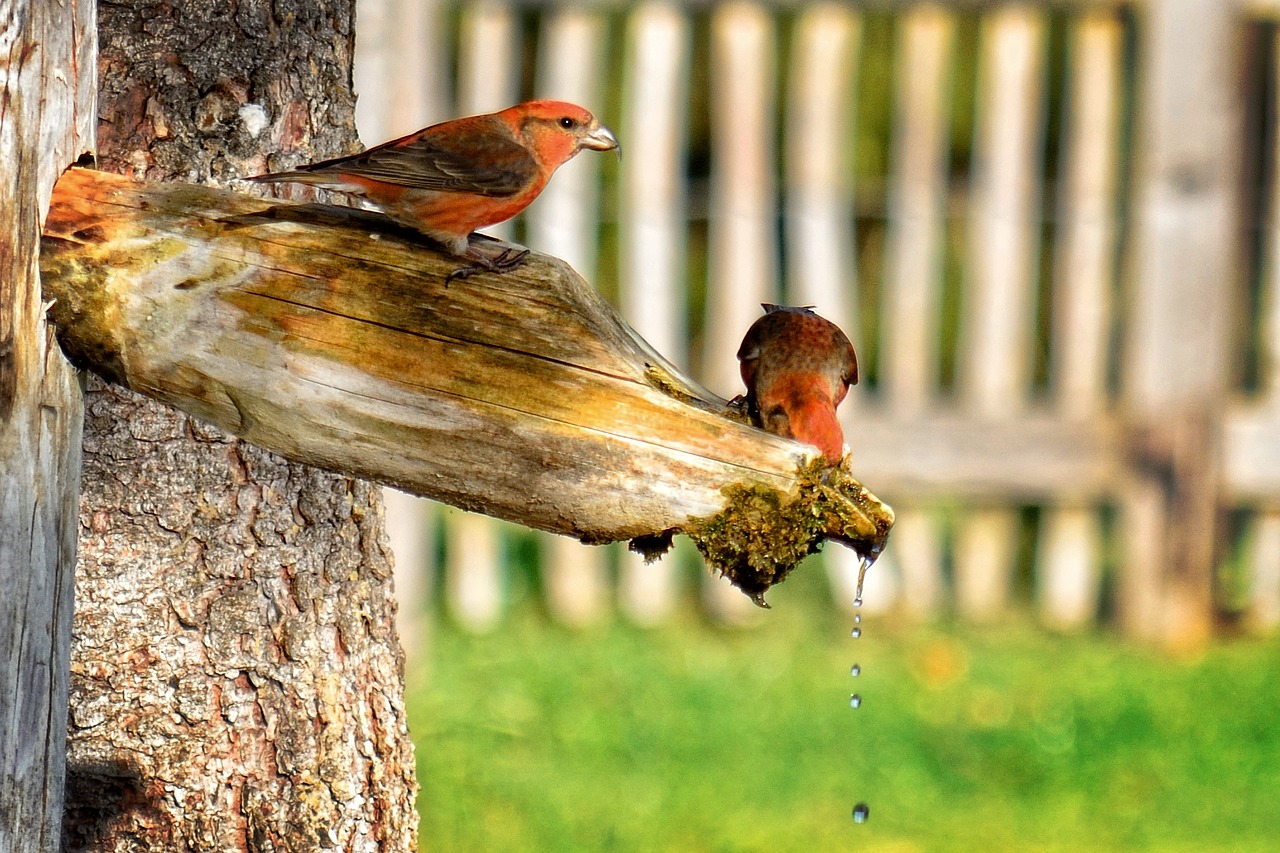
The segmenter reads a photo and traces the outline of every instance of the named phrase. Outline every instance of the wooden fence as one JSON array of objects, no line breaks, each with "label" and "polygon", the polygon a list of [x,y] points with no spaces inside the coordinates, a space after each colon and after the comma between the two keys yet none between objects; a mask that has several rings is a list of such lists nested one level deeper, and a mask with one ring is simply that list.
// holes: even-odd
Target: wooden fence
[{"label": "wooden fence", "polygon": [[[1277,3],[1176,0],[1131,3],[984,4],[671,2],[554,4],[362,0],[357,75],[362,135],[371,144],[449,116],[499,108],[530,96],[553,96],[586,104],[617,131],[627,153],[619,165],[587,155],[567,165],[509,236],[566,259],[603,289],[653,345],[727,397],[739,392],[734,351],[763,300],[815,305],[856,339],[867,377],[842,410],[857,475],[899,511],[889,549],[868,580],[867,606],[925,617],[951,612],[980,621],[1024,599],[1053,627],[1080,628],[1106,619],[1133,636],[1196,643],[1221,624],[1280,625],[1280,270],[1279,185]],[[434,587],[435,554],[444,552],[442,589],[450,613],[476,630],[493,625],[503,612],[504,533],[497,523],[446,510],[441,543],[426,509],[391,500],[405,600],[421,603]],[[644,567],[628,553],[541,539],[540,585],[553,616],[571,625],[591,622],[617,606],[627,618],[648,625],[667,616],[682,598],[678,559]],[[847,606],[854,559],[834,546],[823,556],[837,600]],[[710,580],[701,597],[721,619],[741,616],[746,599]]]}]

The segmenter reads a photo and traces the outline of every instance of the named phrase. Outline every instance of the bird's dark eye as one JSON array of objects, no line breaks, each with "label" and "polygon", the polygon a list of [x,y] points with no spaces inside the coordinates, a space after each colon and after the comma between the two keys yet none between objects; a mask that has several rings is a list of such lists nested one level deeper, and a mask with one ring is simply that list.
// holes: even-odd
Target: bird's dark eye
[{"label": "bird's dark eye", "polygon": [[570,117],[564,117],[559,120],[560,126],[565,129],[572,129],[576,125],[576,121]]}]

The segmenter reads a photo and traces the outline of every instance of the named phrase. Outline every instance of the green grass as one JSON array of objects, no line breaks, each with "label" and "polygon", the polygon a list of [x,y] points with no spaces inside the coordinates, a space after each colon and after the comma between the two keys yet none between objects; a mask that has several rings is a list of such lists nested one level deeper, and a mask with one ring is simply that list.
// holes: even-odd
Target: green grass
[{"label": "green grass", "polygon": [[[821,606],[811,583],[789,583],[770,596],[774,607],[750,630],[716,629],[691,618],[648,632],[618,624],[578,634],[552,627],[526,603],[492,636],[472,637],[440,625],[423,666],[410,674],[410,717],[418,748],[424,851],[709,851],[1280,850],[1280,642],[1225,641],[1194,661],[1176,661],[1103,635],[1062,638],[1014,621],[991,628],[897,628],[867,619],[861,640],[849,638],[849,620]],[[870,804],[870,820],[857,826],[849,815],[858,800]],[[848,706],[853,691],[864,697],[861,709]]]}]

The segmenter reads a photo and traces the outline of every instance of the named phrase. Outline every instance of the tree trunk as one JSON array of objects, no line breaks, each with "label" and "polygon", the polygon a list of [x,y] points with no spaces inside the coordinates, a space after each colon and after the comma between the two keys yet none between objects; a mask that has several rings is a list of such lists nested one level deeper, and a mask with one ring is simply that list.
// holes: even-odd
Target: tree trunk
[{"label": "tree trunk", "polygon": [[68,672],[80,449],[81,401],[72,370],[62,357],[46,319],[46,305],[36,268],[41,226],[54,184],[62,170],[92,143],[94,18],[91,1],[16,0],[0,5],[0,851],[7,853],[49,853],[58,849],[64,785]]},{"label": "tree trunk", "polygon": [[[69,850],[409,850],[416,842],[412,753],[403,707],[403,659],[393,629],[391,576],[377,488],[288,462],[148,400],[93,379],[88,391],[72,690],[65,844]],[[336,155],[355,148],[350,77],[353,20],[351,0],[244,0],[220,5],[182,0],[101,6],[100,166],[153,179],[217,181],[262,170],[269,152],[283,152],[292,161]]]}]

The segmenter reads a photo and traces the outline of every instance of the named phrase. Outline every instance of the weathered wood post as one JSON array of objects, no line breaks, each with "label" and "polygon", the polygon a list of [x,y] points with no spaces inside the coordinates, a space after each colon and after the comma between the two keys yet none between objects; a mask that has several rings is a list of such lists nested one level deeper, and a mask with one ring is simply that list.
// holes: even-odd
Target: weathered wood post
[{"label": "weathered wood post", "polygon": [[1233,290],[1237,287],[1240,109],[1235,82],[1239,5],[1221,0],[1152,0],[1144,8],[1140,134],[1134,144],[1138,156],[1125,371],[1125,405],[1136,429],[1136,472],[1125,493],[1126,569],[1117,594],[1122,624],[1130,634],[1194,645],[1208,637],[1213,611],[1213,572],[1220,550],[1216,540],[1222,466],[1222,425],[1228,385]]},{"label": "weathered wood post", "polygon": [[6,853],[50,852],[59,850],[64,783],[68,674],[80,467],[81,399],[73,374],[54,341],[36,268],[41,226],[55,181],[63,168],[92,143],[95,34],[94,5],[92,1],[8,0],[0,4],[0,265],[0,849]]}]

